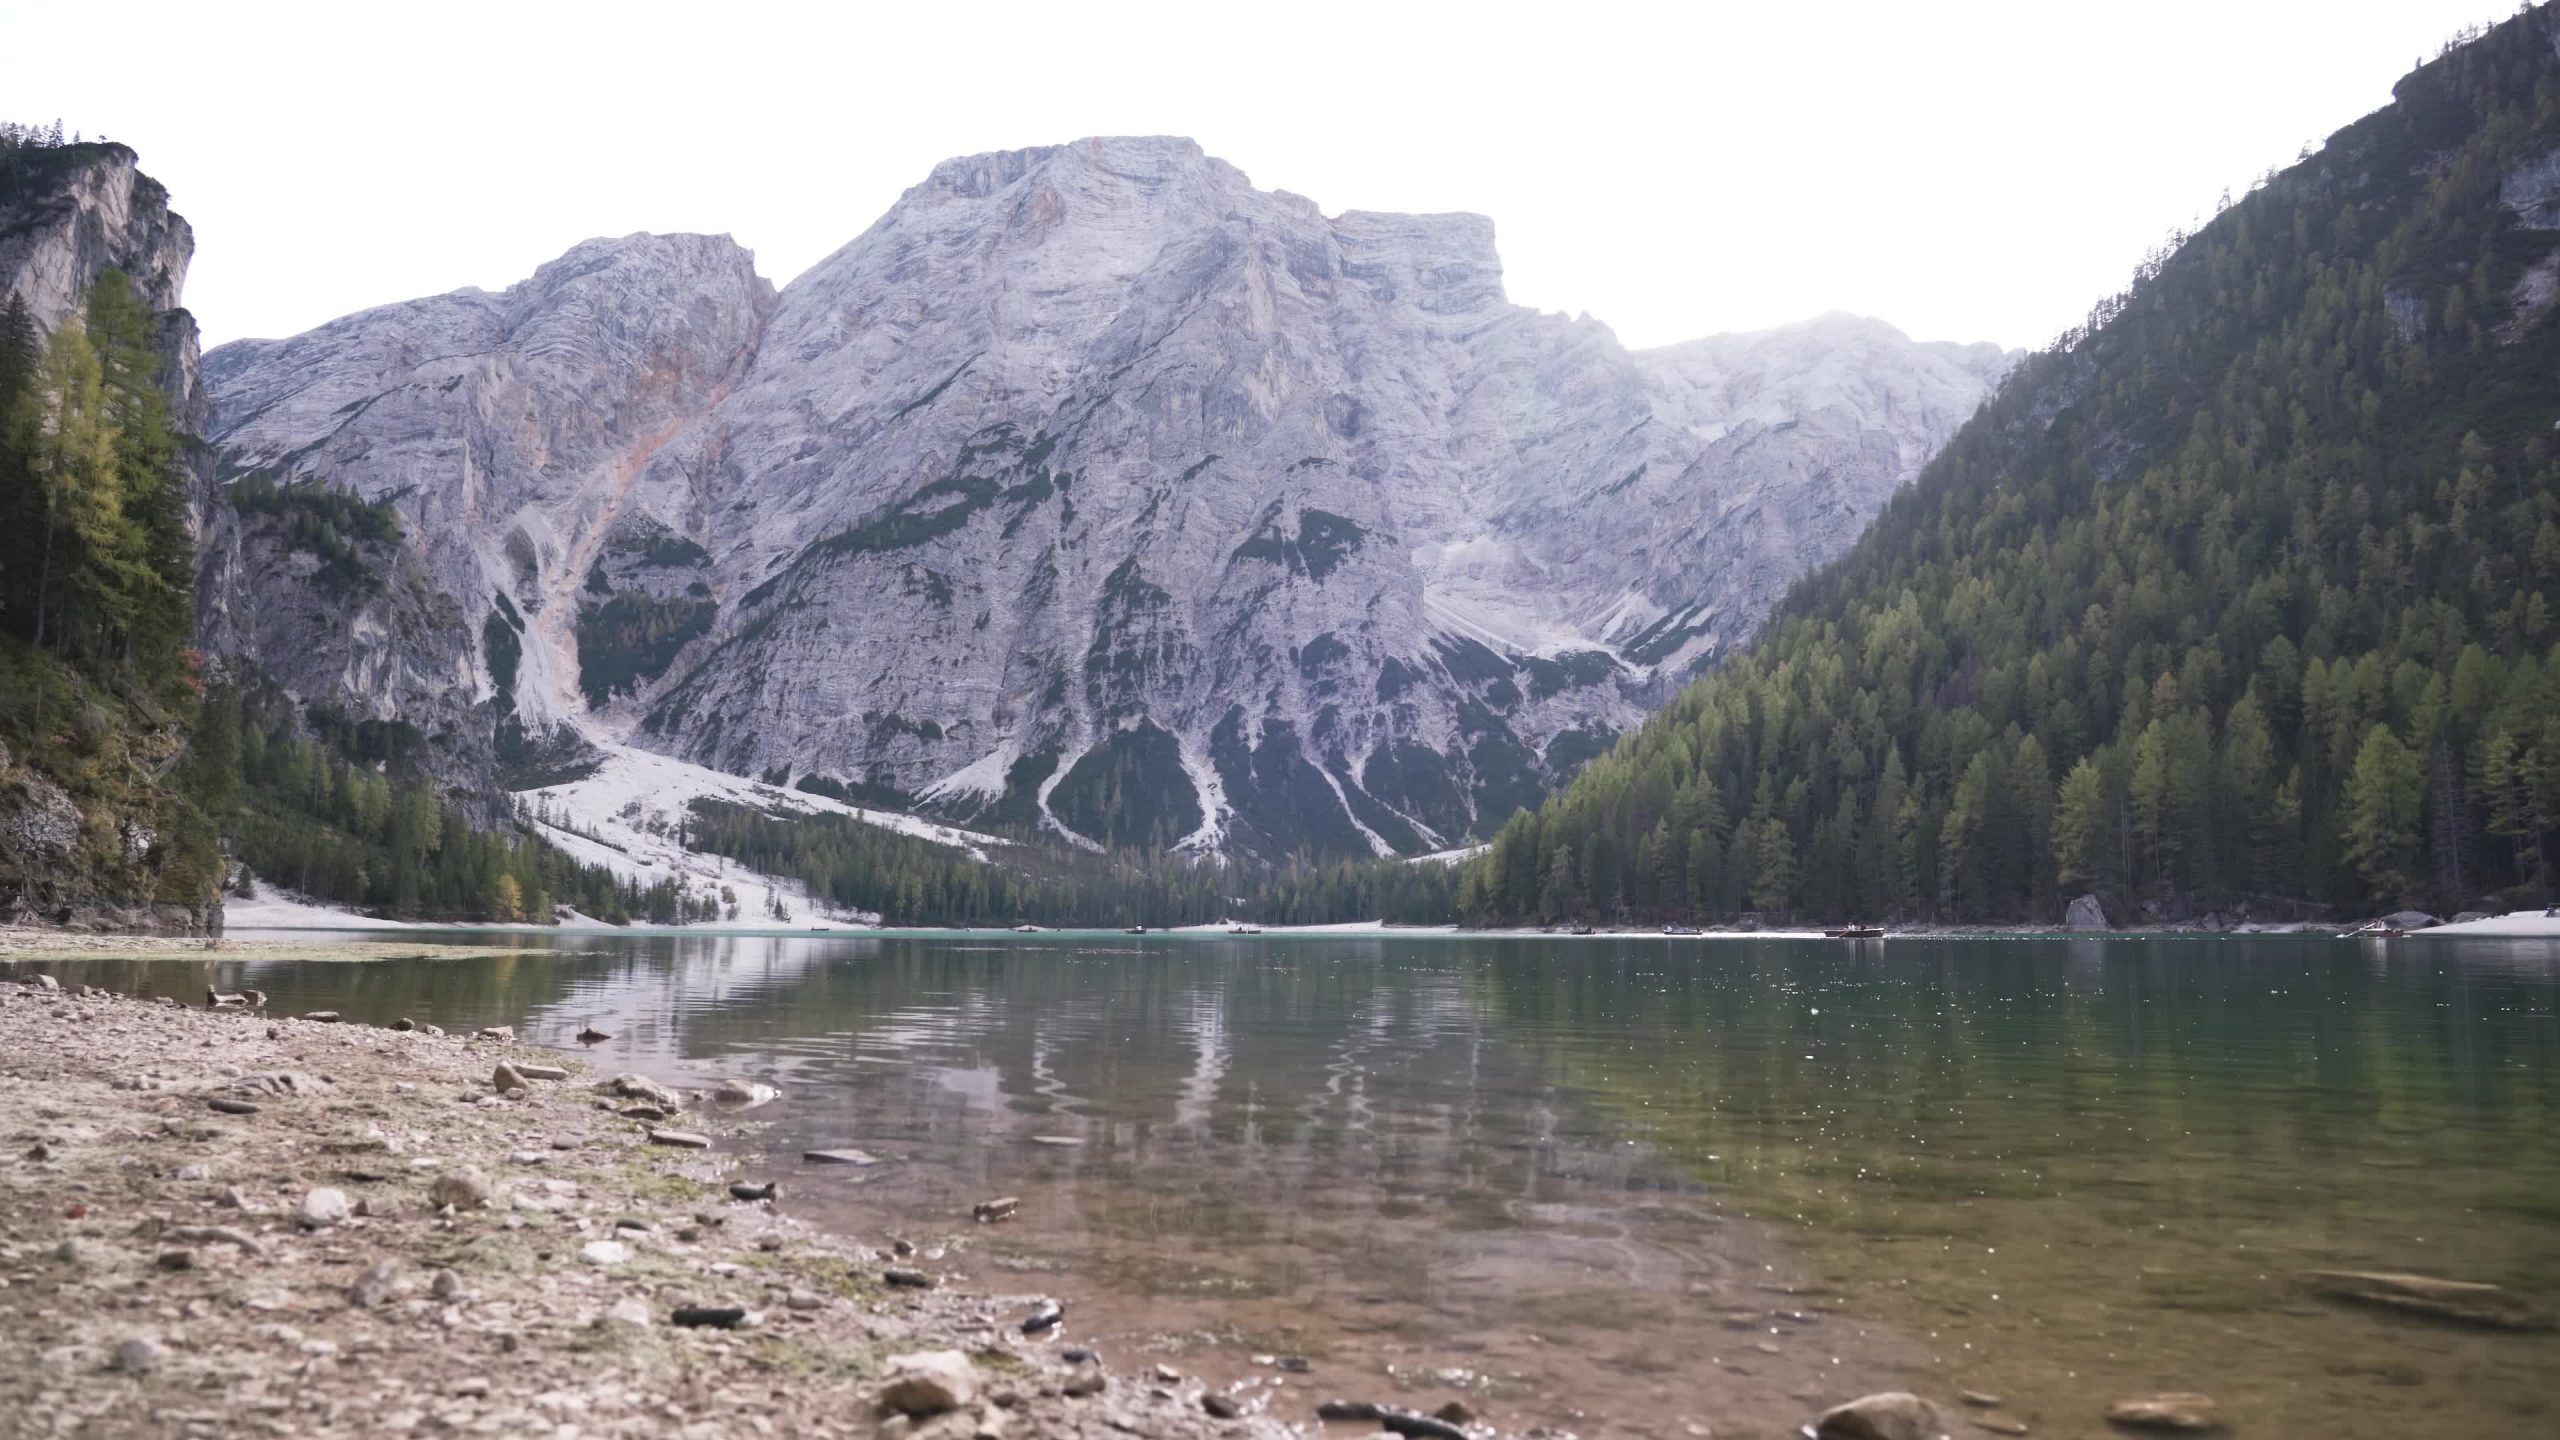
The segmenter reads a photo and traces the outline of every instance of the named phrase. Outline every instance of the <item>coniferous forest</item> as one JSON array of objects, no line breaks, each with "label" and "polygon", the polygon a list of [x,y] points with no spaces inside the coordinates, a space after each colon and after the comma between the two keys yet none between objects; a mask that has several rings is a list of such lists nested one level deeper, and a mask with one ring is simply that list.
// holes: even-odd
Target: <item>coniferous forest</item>
[{"label": "coniferous forest", "polygon": [[1057,853],[1036,847],[1004,855],[998,863],[839,815],[786,820],[732,803],[695,801],[686,839],[696,848],[728,856],[760,872],[795,879],[834,905],[879,914],[892,924],[1036,924],[1095,927],[1192,925],[1236,918],[1274,924],[1312,924],[1375,920],[1414,924],[1447,923],[1456,884],[1455,867],[1434,863],[1295,860],[1275,866],[1219,863],[1143,851],[1117,851],[1105,856]]},{"label": "coniferous forest", "polygon": [[[157,319],[121,272],[107,270],[90,289],[81,312],[41,337],[24,302],[13,293],[0,308],[0,742],[16,753],[5,758],[43,773],[77,811],[76,831],[29,847],[61,872],[111,877],[121,897],[200,907],[212,899],[222,870],[218,835],[188,795],[158,783],[180,761],[203,686],[191,640],[193,566],[181,446],[162,385]],[[11,144],[10,184],[44,158]],[[18,877],[22,893],[45,893],[61,882],[55,873]]]},{"label": "coniferous forest", "polygon": [[2023,366],[1843,560],[1803,580],[1751,648],[1685,693],[1538,811],[1517,814],[1464,878],[1459,907],[1472,920],[1770,915],[2053,922],[2068,897],[2094,892],[2118,921],[2238,910],[2278,917],[2546,900],[2560,832],[2560,402],[2560,327],[2551,304],[2560,248],[2540,163],[2560,145],[2560,74],[2535,22],[2522,16],[2405,78],[2397,99],[2154,255],[2127,290]]}]

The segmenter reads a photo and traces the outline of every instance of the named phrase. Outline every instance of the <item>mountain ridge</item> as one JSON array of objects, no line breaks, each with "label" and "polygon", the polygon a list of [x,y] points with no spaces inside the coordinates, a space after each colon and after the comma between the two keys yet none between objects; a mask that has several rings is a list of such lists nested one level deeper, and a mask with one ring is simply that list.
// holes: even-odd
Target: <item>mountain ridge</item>
[{"label": "mountain ridge", "polygon": [[[251,603],[243,526],[216,522],[205,605],[215,649],[290,658],[287,688],[444,733],[447,771],[464,779],[501,748],[565,760],[589,731],[711,765],[1106,845],[1368,853],[1422,850],[1488,829],[1639,717],[1649,697],[1744,634],[1795,572],[1836,551],[2006,370],[1996,347],[1919,346],[1887,327],[1835,320],[1630,353],[1600,323],[1511,306],[1487,218],[1320,211],[1175,138],[1099,138],[946,160],[863,233],[777,292],[725,238],[638,237],[585,242],[515,287],[378,306],[291,339],[220,346],[208,360],[223,474],[337,488],[400,511],[409,540],[374,558],[390,574],[355,625],[324,625],[324,602]],[[1734,353],[1757,345],[1786,373],[1756,375]],[[1824,334],[1855,341],[1856,363],[1828,354]]]}]

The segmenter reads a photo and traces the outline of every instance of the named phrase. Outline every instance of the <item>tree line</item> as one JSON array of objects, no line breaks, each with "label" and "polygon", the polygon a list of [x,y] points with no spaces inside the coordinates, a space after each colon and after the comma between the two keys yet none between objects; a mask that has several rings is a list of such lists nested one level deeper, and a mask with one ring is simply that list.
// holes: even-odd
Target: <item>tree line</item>
[{"label": "tree line", "polygon": [[1454,868],[1427,863],[1291,860],[1268,868],[1132,849],[1094,857],[1033,846],[1009,847],[997,860],[979,859],[964,851],[840,815],[779,816],[733,803],[698,798],[691,806],[684,839],[693,848],[727,856],[759,872],[794,879],[834,907],[880,914],[889,924],[1035,924],[1099,928],[1180,926],[1234,919],[1281,925],[1378,921],[1421,924],[1445,923],[1453,913]]},{"label": "tree line", "polygon": [[215,685],[203,703],[184,781],[187,790],[220,827],[237,862],[232,888],[247,895],[258,878],[318,901],[403,920],[551,924],[562,905],[610,923],[682,924],[717,919],[725,912],[719,896],[691,893],[668,880],[642,886],[598,865],[579,863],[547,843],[506,806],[474,807],[441,795],[431,778],[403,762],[418,737],[397,722],[355,722],[328,710],[303,712],[271,684],[253,681]]},{"label": "tree line", "polygon": [[2560,67],[2530,18],[2509,22],[2407,78],[2388,107],[2222,212],[2051,349],[2033,356],[1843,559],[1799,583],[1752,647],[1688,690],[1538,811],[1517,814],[1460,882],[1459,910],[1486,922],[1590,916],[1713,919],[1748,910],[1805,917],[2053,921],[2068,897],[2095,892],[2118,918],[2179,918],[2218,908],[2290,916],[2548,900],[2560,814],[2560,483],[2548,379],[2560,370],[2560,324],[2527,275],[2560,263],[2560,234],[2527,228],[2501,199],[2506,178],[2560,144]]},{"label": "tree line", "polygon": [[[162,382],[157,319],[122,272],[110,269],[91,286],[80,308],[43,334],[22,295],[0,300],[0,734],[14,762],[32,766],[63,787],[84,814],[75,855],[0,876],[0,891],[23,900],[207,903],[222,872],[218,839],[200,810],[160,779],[178,761],[203,683],[191,639],[193,560],[182,445]],[[59,138],[18,134],[8,140],[12,175],[23,152]]]}]

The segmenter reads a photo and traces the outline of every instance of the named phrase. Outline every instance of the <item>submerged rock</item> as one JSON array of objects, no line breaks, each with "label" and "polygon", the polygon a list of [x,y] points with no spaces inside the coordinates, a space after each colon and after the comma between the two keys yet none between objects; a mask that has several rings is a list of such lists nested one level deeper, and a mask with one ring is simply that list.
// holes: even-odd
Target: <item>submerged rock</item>
[{"label": "submerged rock", "polygon": [[2218,1425],[2215,1402],[2208,1396],[2191,1392],[2165,1392],[2159,1394],[2119,1401],[2109,1408],[2106,1417],[2111,1424],[2130,1429],[2184,1433],[2196,1433],[2211,1430]]},{"label": "submerged rock", "polygon": [[1940,1440],[1949,1433],[1949,1427],[1933,1403],[1907,1392],[1881,1392],[1856,1399],[1824,1412],[1811,1427],[1816,1440]]},{"label": "submerged rock", "polygon": [[2305,1276],[2315,1292],[2324,1296],[2453,1323],[2509,1330],[2537,1330],[2551,1328],[2552,1317],[2521,1297],[2492,1284],[2457,1281],[2406,1273],[2351,1271],[2311,1271]]},{"label": "submerged rock", "polygon": [[712,1100],[726,1108],[751,1108],[763,1105],[777,1098],[780,1092],[772,1086],[759,1083],[724,1080],[712,1090]]}]

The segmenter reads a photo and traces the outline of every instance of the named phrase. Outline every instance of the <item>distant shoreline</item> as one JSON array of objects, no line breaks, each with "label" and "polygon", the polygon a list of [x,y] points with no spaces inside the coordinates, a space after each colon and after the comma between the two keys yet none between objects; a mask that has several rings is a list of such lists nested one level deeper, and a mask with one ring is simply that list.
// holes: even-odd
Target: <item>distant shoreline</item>
[{"label": "distant shoreline", "polygon": [[[522,953],[525,947],[507,942],[518,935],[575,938],[613,936],[792,939],[1052,938],[1129,940],[1328,939],[1446,939],[1706,942],[1831,940],[1822,931],[1805,929],[1714,929],[1668,936],[1656,928],[1595,929],[1587,935],[1558,930],[1395,925],[1380,922],[1303,926],[1268,925],[1238,936],[1224,923],[1148,930],[1135,937],[1118,928],[1045,928],[1027,933],[1008,926],[870,926],[782,927],[439,924],[394,922],[315,914],[291,924],[242,924],[221,938],[28,927],[0,928],[0,963],[36,959],[296,960],[463,959]],[[2299,924],[2222,930],[2174,926],[2080,931],[2031,926],[1921,926],[1891,930],[1878,939],[1833,941],[1842,944],[1959,940],[2103,940],[2289,937],[2348,939],[2334,925]],[[2536,911],[2411,931],[2389,940],[2560,940],[2560,920]],[[481,937],[458,942],[445,936]],[[2377,936],[2359,943],[2388,943]]]}]

